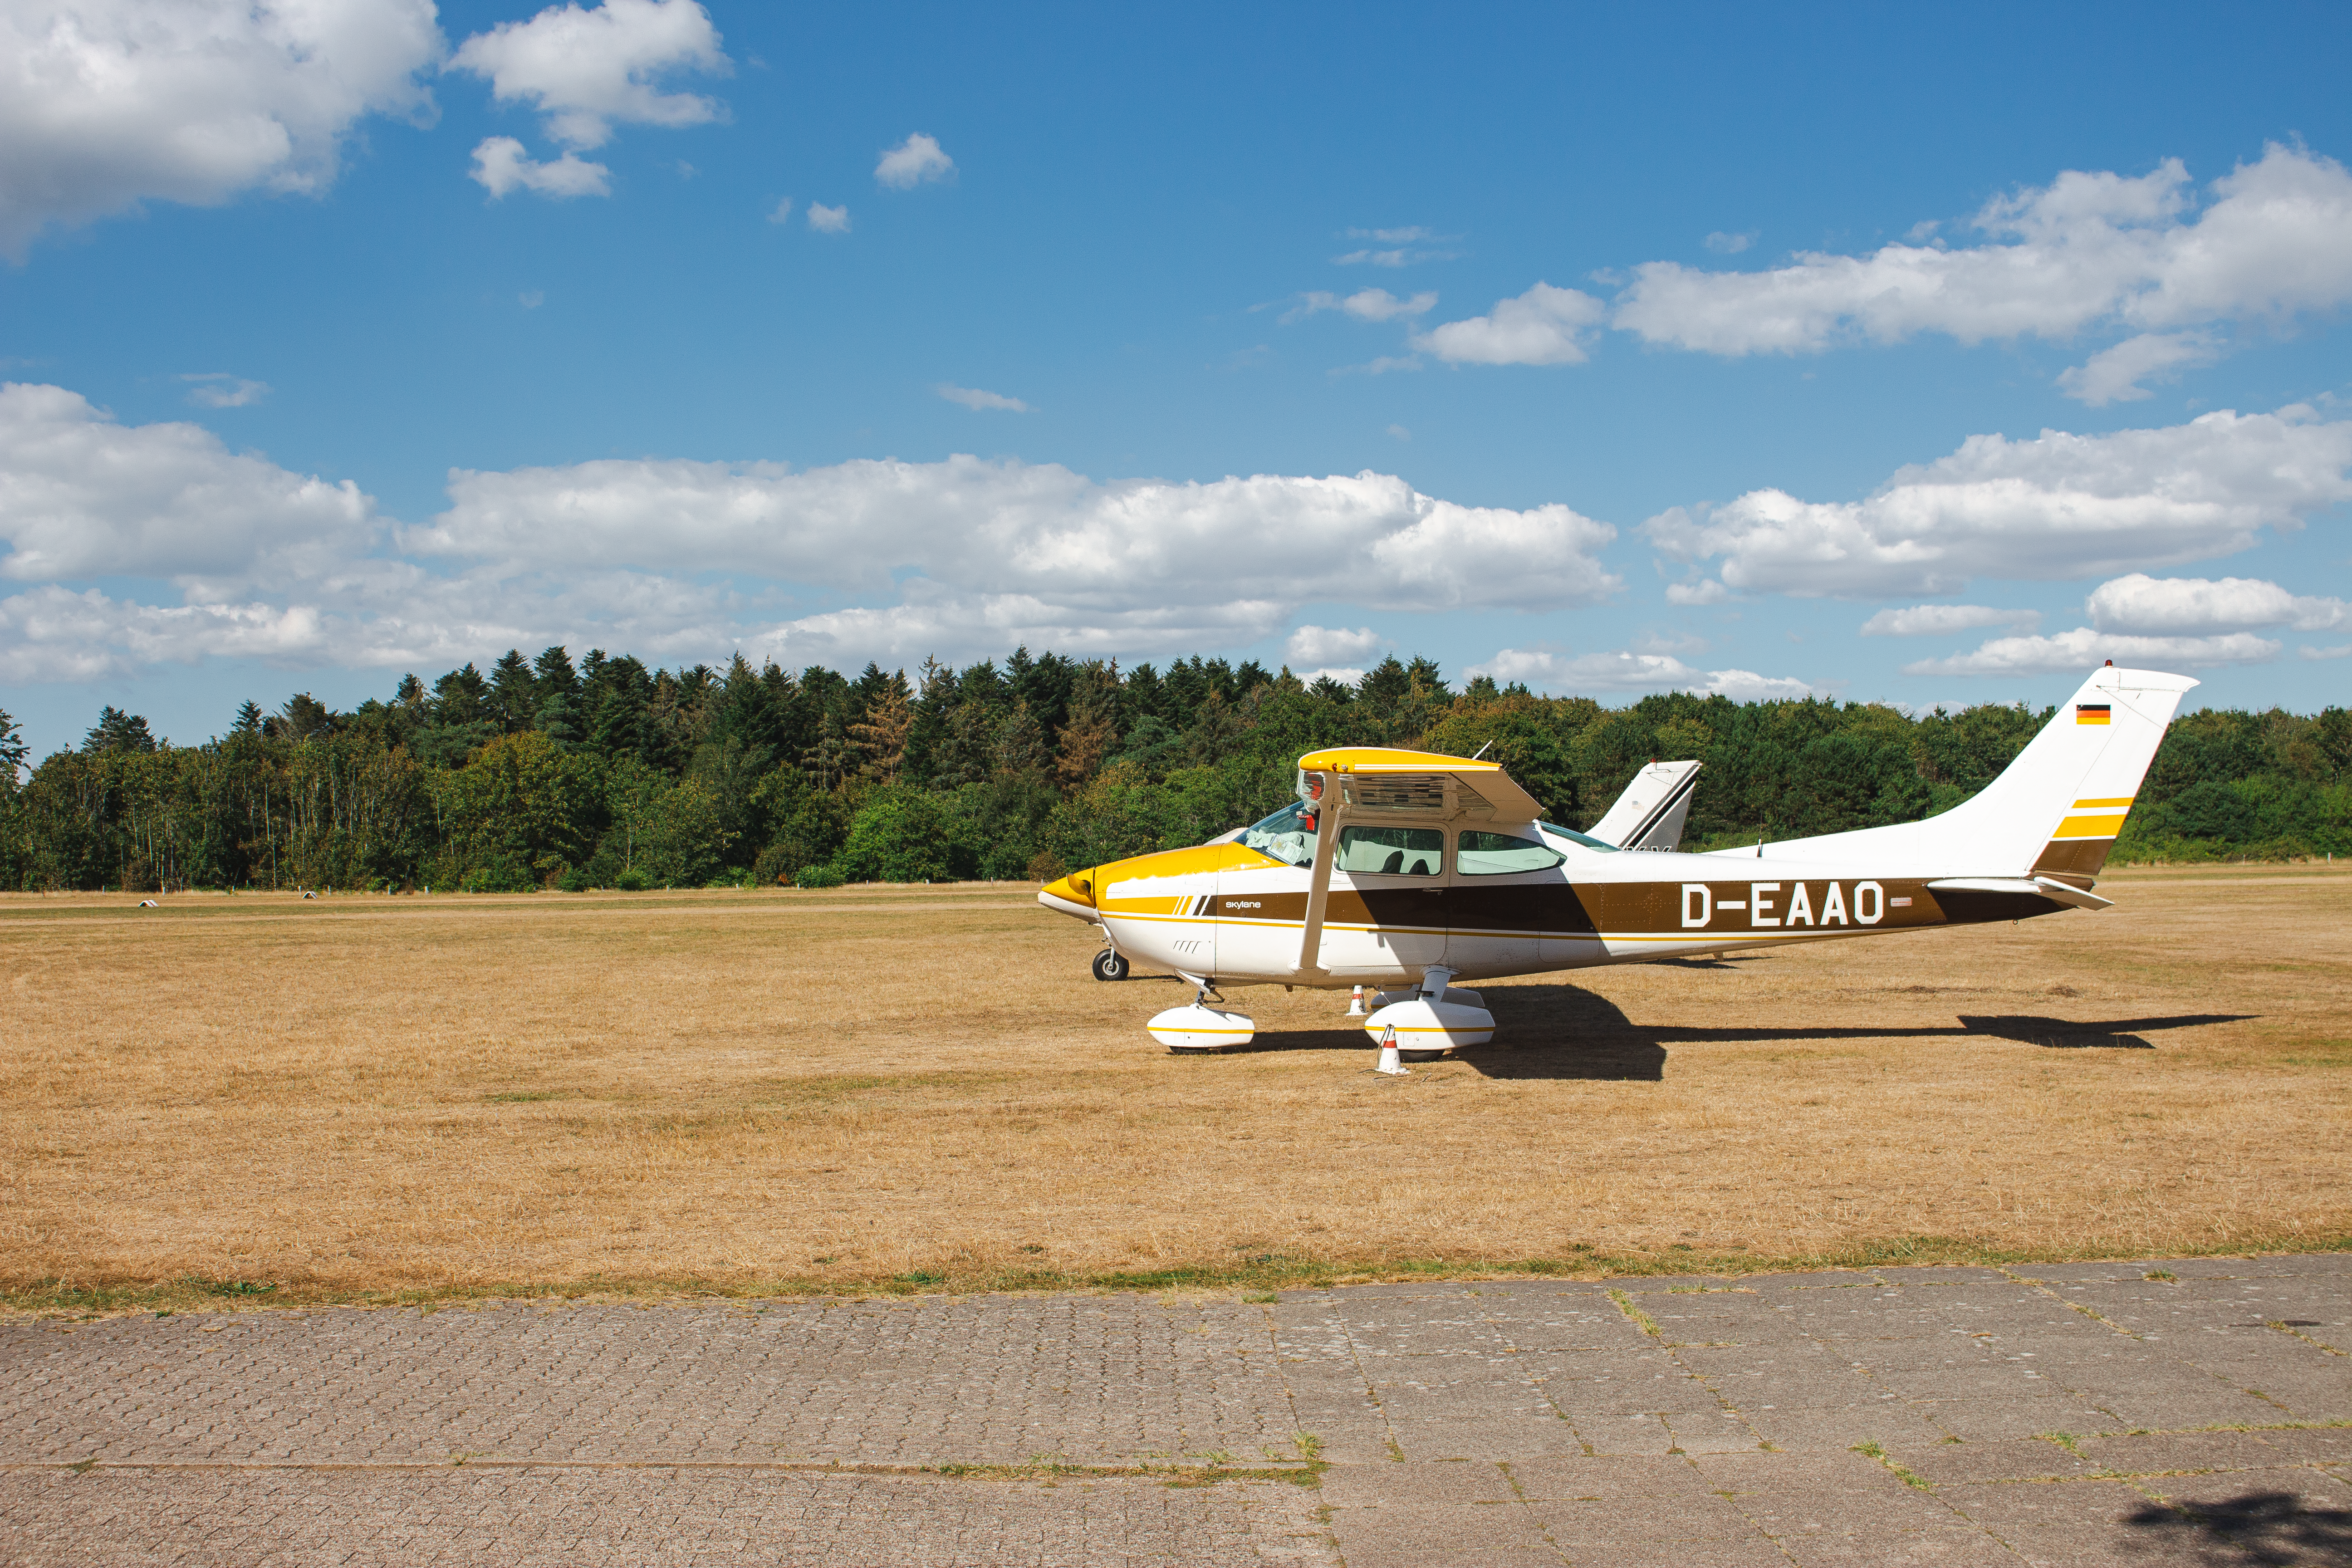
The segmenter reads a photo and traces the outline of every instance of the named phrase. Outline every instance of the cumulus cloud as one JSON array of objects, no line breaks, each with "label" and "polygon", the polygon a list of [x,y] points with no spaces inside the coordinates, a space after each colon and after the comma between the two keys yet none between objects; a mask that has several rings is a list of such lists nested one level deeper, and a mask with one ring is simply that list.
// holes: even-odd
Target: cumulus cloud
[{"label": "cumulus cloud", "polygon": [[568,150],[559,160],[532,161],[520,141],[507,136],[485,138],[473,151],[474,167],[469,174],[497,201],[519,187],[557,198],[610,195],[609,170],[605,164],[583,160]]},{"label": "cumulus cloud", "polygon": [[975,411],[1034,412],[1033,406],[1017,398],[981,389],[961,387],[950,384],[940,384],[934,389],[940,397]]},{"label": "cumulus cloud", "polygon": [[1615,304],[1612,323],[1649,342],[1711,353],[1813,353],[1847,342],[1892,342],[1931,331],[1968,342],[2029,336],[2064,341],[2090,329],[2117,327],[2148,336],[2113,349],[2067,375],[2063,389],[2092,403],[2144,395],[2136,382],[2219,352],[2216,341],[2187,329],[2252,320],[2280,323],[2301,312],[2331,310],[2352,301],[2352,176],[2335,160],[2273,143],[2259,160],[2211,183],[2200,211],[2182,163],[2171,159],[2144,176],[2067,171],[2048,185],[1993,200],[1974,219],[1989,243],[1958,247],[1922,242],[1891,244],[1864,257],[1801,252],[1790,265],[1758,272],[1712,272],[1663,260],[1639,265]]},{"label": "cumulus cloud", "polygon": [[845,234],[851,228],[851,217],[845,205],[829,205],[812,202],[807,210],[807,223],[811,229],[827,234]]},{"label": "cumulus cloud", "polygon": [[1439,295],[1430,290],[1402,300],[1381,289],[1371,288],[1343,297],[1328,291],[1311,291],[1299,296],[1299,303],[1278,319],[1286,325],[1324,310],[1338,309],[1359,320],[1376,322],[1424,314],[1435,305]]},{"label": "cumulus cloud", "polygon": [[2327,630],[2352,623],[2352,607],[2340,598],[2298,595],[2274,583],[2255,579],[2156,578],[2136,573],[2101,584],[2089,596],[2085,607],[2093,626],[2102,632],[2152,634],[2208,634],[2283,626],[2300,631]]},{"label": "cumulus cloud", "polygon": [[528,21],[506,23],[467,38],[451,59],[449,68],[487,78],[499,102],[530,101],[541,111],[547,135],[566,147],[585,150],[604,145],[616,121],[677,128],[711,121],[723,112],[718,100],[689,93],[659,91],[654,82],[671,73],[696,71],[723,76],[732,69],[709,16],[696,0],[608,0],[587,11],[573,4],[548,7]]},{"label": "cumulus cloud", "polygon": [[1957,593],[1974,578],[2063,579],[2224,555],[2250,547],[2264,529],[2285,531],[2352,495],[2352,422],[2322,422],[2305,405],[2264,415],[2211,414],[2182,426],[2085,437],[2047,430],[2032,441],[1979,435],[1937,463],[1902,469],[1874,495],[1857,502],[1806,502],[1778,489],[1755,490],[1720,507],[1672,510],[1644,522],[1643,531],[1666,557],[1690,564],[1720,561],[1720,580],[1733,591],[1842,596]]},{"label": "cumulus cloud", "polygon": [[2180,669],[2267,662],[2279,656],[2281,644],[2246,632],[2205,637],[2123,635],[2081,627],[2052,635],[2013,637],[1990,640],[1970,653],[1903,666],[1908,675],[2025,675],[2082,672],[2110,659],[2120,665],[2163,669]]},{"label": "cumulus cloud", "polygon": [[1326,666],[1361,663],[1380,649],[1387,640],[1369,626],[1352,630],[1302,625],[1294,630],[1286,643],[1285,660],[1292,666]]},{"label": "cumulus cloud", "polygon": [[1579,290],[1559,289],[1539,281],[1519,297],[1498,301],[1487,315],[1443,324],[1412,339],[1413,346],[1450,362],[1499,364],[1551,364],[1582,363],[1588,356],[1583,339],[1606,313],[1601,301]]},{"label": "cumulus cloud", "polygon": [[450,510],[402,537],[411,552],[530,565],[656,566],[671,572],[736,571],[845,589],[877,589],[910,568],[967,594],[1037,594],[1097,611],[1139,612],[1160,601],[1230,595],[1233,561],[1248,559],[1256,590],[1292,604],[1333,597],[1383,607],[1542,607],[1598,602],[1622,585],[1595,556],[1615,530],[1557,504],[1518,510],[1464,507],[1421,494],[1392,475],[1230,478],[1207,483],[1137,479],[1101,484],[1060,467],[956,457],[936,463],[861,460],[802,472],[775,465],[607,459],[564,468],[452,473]]},{"label": "cumulus cloud", "polygon": [[1669,655],[1627,651],[1598,652],[1570,656],[1545,650],[1503,649],[1487,662],[1469,668],[1469,675],[1488,675],[1500,683],[1518,682],[1543,695],[1676,690],[1724,695],[1741,701],[1801,700],[1814,689],[1806,681],[1796,678],[1771,678],[1736,668],[1703,672]]},{"label": "cumulus cloud", "polygon": [[334,182],[341,142],[354,123],[372,112],[429,119],[433,101],[416,79],[444,49],[432,0],[50,0],[0,5],[0,59],[8,63],[6,90],[0,90],[0,253],[18,258],[43,228],[83,224],[151,198],[214,205],[252,188],[315,195]]},{"label": "cumulus cloud", "polygon": [[[127,426],[62,387],[0,385],[0,577],[26,586],[0,604],[0,679],[87,679],[157,661],[224,654],[365,668],[452,663],[507,647],[596,641],[653,657],[706,658],[736,644],[825,660],[979,655],[1023,641],[1077,652],[1154,655],[1276,637],[1304,604],[1337,601],[1388,608],[1553,609],[1604,600],[1622,585],[1598,559],[1615,530],[1561,507],[1463,508],[1384,475],[1098,482],[1059,467],[955,458],[940,463],[858,462],[803,471],[780,465],[634,461],[451,476],[449,510],[419,527],[397,527],[354,485],[289,471],[184,422]],[[121,588],[123,579],[165,583],[178,603]]]},{"label": "cumulus cloud", "polygon": [[780,225],[787,221],[794,209],[794,200],[789,196],[780,199],[770,210],[767,215],[767,221],[772,224]]},{"label": "cumulus cloud", "polygon": [[1950,605],[1885,608],[1871,616],[1860,627],[1861,635],[1904,637],[1942,635],[1998,625],[2024,629],[2039,625],[2040,612],[1977,605]]},{"label": "cumulus cloud", "polygon": [[2139,383],[2150,380],[2174,380],[2179,368],[2211,363],[2221,354],[2221,342],[2208,331],[2138,334],[2094,355],[2083,365],[2067,369],[2058,377],[2061,389],[2078,400],[2095,407],[2114,402],[2145,400],[2154,395]]},{"label": "cumulus cloud", "polygon": [[1664,590],[1664,597],[1669,604],[1684,607],[1706,606],[1725,602],[1730,598],[1729,590],[1719,581],[1711,578],[1669,584]]},{"label": "cumulus cloud", "polygon": [[1706,248],[1717,254],[1730,255],[1743,252],[1750,247],[1757,237],[1756,232],[1728,233],[1718,231],[1708,234],[1703,242]]},{"label": "cumulus cloud", "polygon": [[943,152],[939,142],[929,134],[914,133],[898,146],[883,152],[874,173],[877,182],[887,188],[908,190],[921,183],[944,181],[955,173],[956,166],[952,159]]},{"label": "cumulus cloud", "polygon": [[221,409],[248,406],[260,401],[271,390],[266,383],[235,376],[227,373],[187,373],[179,377],[182,381],[193,384],[187,395],[190,402],[203,407]]},{"label": "cumulus cloud", "polygon": [[10,549],[0,560],[0,575],[26,583],[107,576],[167,576],[243,582],[303,561],[321,566],[362,552],[379,528],[373,502],[352,484],[292,473],[251,454],[231,454],[212,433],[187,422],[124,426],[73,392],[51,385],[0,384],[0,525]]}]

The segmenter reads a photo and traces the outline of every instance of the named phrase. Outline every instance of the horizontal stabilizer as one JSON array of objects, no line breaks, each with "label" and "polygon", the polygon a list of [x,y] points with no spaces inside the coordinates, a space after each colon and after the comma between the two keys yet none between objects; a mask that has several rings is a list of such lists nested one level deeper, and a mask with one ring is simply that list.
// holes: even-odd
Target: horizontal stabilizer
[{"label": "horizontal stabilizer", "polygon": [[2040,896],[2077,908],[2097,910],[2114,907],[2114,900],[2045,877],[2029,878],[1960,878],[1930,881],[1926,885],[1930,891],[1993,892]]}]

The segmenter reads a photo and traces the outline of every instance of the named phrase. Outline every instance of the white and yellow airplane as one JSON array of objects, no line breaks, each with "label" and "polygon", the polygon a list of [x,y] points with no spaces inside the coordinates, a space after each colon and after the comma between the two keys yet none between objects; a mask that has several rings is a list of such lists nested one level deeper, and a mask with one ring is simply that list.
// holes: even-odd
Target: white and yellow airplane
[{"label": "white and yellow airplane", "polygon": [[[1621,853],[1619,845],[1540,821],[1541,806],[1494,763],[1390,748],[1330,748],[1299,759],[1297,801],[1226,841],[1138,857],[1078,871],[1043,889],[1041,905],[1101,927],[1118,973],[1129,958],[1172,969],[1198,987],[1194,1002],[1154,1016],[1148,1028],[1173,1050],[1215,1049],[1246,1044],[1255,1030],[1247,1016],[1210,1004],[1223,984],[1385,988],[1363,1025],[1372,1037],[1423,1053],[1488,1042],[1496,1026],[1478,995],[1456,982],[2109,908],[2091,889],[2190,679],[2109,666],[2096,671],[1996,780],[1959,806],[1919,822],[1701,853]],[[1679,784],[1684,810],[1695,765],[1676,764],[1641,799],[1612,810],[1680,832],[1681,812],[1658,794]]]}]

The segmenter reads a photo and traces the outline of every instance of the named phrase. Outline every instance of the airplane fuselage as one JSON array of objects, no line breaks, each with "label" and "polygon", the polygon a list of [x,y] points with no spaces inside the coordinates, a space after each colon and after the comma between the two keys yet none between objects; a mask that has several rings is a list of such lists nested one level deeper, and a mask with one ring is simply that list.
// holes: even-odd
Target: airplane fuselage
[{"label": "airplane fuselage", "polygon": [[1425,877],[1335,874],[1314,963],[1301,966],[1310,872],[1233,844],[1154,854],[1099,867],[1045,889],[1046,905],[1102,924],[1114,945],[1129,958],[1220,981],[1326,986],[1396,985],[1440,965],[1465,981],[2037,916],[2065,907],[2032,892],[1930,889],[1931,875],[1858,875],[1854,868],[1717,855],[1572,852],[1566,863],[1547,870],[1493,876],[1461,876],[1454,860]]}]

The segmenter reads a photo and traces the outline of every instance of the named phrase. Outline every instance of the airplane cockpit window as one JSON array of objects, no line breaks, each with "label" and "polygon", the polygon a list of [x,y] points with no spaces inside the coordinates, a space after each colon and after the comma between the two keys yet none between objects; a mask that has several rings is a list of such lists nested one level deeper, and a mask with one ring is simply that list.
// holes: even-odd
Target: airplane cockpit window
[{"label": "airplane cockpit window", "polygon": [[1444,842],[1444,831],[1436,828],[1347,826],[1340,828],[1336,868],[1354,874],[1436,876],[1442,871]]},{"label": "airplane cockpit window", "polygon": [[1515,836],[1482,831],[1463,831],[1457,836],[1457,873],[1465,876],[1496,875],[1545,870],[1562,864],[1567,857],[1541,843]]},{"label": "airplane cockpit window", "polygon": [[1619,852],[1620,847],[1548,822],[1540,822],[1537,825],[1544,834],[1601,852]]},{"label": "airplane cockpit window", "polygon": [[1297,800],[1241,832],[1240,844],[1292,866],[1302,867],[1312,864],[1317,838],[1315,825],[1307,802]]}]

